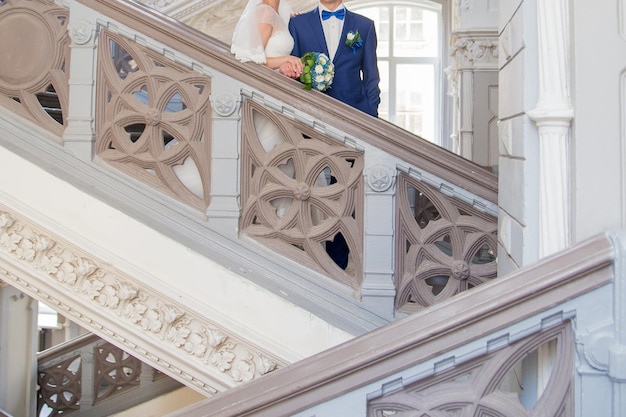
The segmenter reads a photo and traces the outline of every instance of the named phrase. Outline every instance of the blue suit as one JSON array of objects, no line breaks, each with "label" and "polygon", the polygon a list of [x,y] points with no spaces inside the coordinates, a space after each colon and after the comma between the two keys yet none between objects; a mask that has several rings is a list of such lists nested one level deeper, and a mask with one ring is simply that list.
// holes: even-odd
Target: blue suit
[{"label": "blue suit", "polygon": [[[328,92],[329,95],[368,114],[377,117],[380,100],[379,77],[376,52],[377,44],[377,39],[373,20],[346,10],[342,33],[337,51],[333,60],[335,67],[335,74],[333,82]],[[323,52],[330,57],[317,7],[309,12],[294,16],[290,19],[289,30],[295,42],[292,55],[300,57],[309,52]],[[345,43],[348,32],[356,30],[360,33],[363,45],[356,49],[356,53]]]}]

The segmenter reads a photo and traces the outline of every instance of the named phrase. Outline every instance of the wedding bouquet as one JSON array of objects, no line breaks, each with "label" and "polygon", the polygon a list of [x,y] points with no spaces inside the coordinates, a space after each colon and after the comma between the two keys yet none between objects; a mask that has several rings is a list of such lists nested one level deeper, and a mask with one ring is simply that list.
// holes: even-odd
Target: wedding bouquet
[{"label": "wedding bouquet", "polygon": [[309,90],[314,89],[320,91],[325,91],[331,86],[334,75],[334,65],[328,56],[323,53],[315,52],[308,52],[300,59],[304,65],[300,80],[304,85],[304,90]]}]

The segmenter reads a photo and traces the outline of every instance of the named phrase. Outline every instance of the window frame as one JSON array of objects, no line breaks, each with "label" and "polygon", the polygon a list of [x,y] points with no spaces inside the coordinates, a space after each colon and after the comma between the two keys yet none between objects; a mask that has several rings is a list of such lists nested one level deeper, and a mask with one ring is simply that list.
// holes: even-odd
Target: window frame
[{"label": "window frame", "polygon": [[[434,138],[426,138],[439,146],[449,148],[452,142],[449,138],[451,99],[447,94],[447,89],[448,80],[443,69],[449,65],[448,47],[451,19],[450,13],[449,0],[352,0],[345,2],[347,8],[357,13],[366,8],[375,7],[389,7],[390,11],[389,18],[390,34],[389,45],[389,56],[384,57],[378,56],[378,62],[388,66],[389,86],[389,121],[394,124],[394,119],[397,114],[397,108],[396,103],[398,95],[396,90],[397,80],[397,66],[405,64],[418,64],[433,65],[435,81],[434,102]],[[426,57],[394,57],[393,37],[394,17],[393,8],[398,6],[418,7],[439,13],[439,33],[438,58]],[[376,21],[377,30],[381,25]]]}]

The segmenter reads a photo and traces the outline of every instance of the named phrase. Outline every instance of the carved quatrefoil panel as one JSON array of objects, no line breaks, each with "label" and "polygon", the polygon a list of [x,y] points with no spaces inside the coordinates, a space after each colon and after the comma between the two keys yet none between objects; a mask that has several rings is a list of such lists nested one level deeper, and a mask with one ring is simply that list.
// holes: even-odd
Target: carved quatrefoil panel
[{"label": "carved quatrefoil panel", "polygon": [[56,6],[53,2],[37,0],[31,1],[7,0],[0,3],[0,69],[0,105],[30,120],[60,137],[66,125],[66,118],[68,106],[68,91],[70,44],[70,40],[67,27],[69,12],[64,8]]},{"label": "carved quatrefoil panel", "polygon": [[81,386],[82,372],[82,364],[80,355],[75,355],[56,364],[44,369],[39,369],[38,374],[38,381],[39,389],[37,393],[37,416],[56,416],[65,414],[79,409],[82,390]]},{"label": "carved quatrefoil panel", "polygon": [[565,323],[554,328],[548,329],[516,343],[425,379],[418,381],[370,401],[368,405],[368,417],[565,417],[573,415],[573,370],[574,352],[570,323]]},{"label": "carved quatrefoil panel", "polygon": [[321,134],[313,129],[288,119],[251,101],[246,101],[243,108],[242,195],[243,214],[240,225],[243,232],[261,241],[278,252],[327,275],[355,289],[359,289],[362,278],[363,154]]},{"label": "carved quatrefoil panel", "polygon": [[208,208],[210,191],[210,147],[211,121],[209,97],[211,84],[208,77],[186,68],[124,37],[103,31],[99,39],[97,100],[96,128],[98,133],[96,152],[103,159],[133,176],[201,210]]},{"label": "carved quatrefoil panel", "polygon": [[497,223],[496,219],[479,211],[460,201],[454,199],[407,175],[401,175],[398,180],[397,208],[396,275],[396,308],[405,312],[414,312],[442,301],[460,292],[471,288],[496,277]]}]

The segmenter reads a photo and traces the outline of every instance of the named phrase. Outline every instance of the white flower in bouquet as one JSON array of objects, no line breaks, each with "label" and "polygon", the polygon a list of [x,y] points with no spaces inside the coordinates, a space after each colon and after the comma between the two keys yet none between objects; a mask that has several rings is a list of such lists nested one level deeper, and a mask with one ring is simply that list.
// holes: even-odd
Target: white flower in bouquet
[{"label": "white flower in bouquet", "polygon": [[300,77],[300,81],[304,83],[304,89],[308,90],[313,89],[320,91],[325,91],[331,86],[334,75],[334,65],[325,54],[316,52],[307,52],[301,59],[304,66],[302,75]]}]

